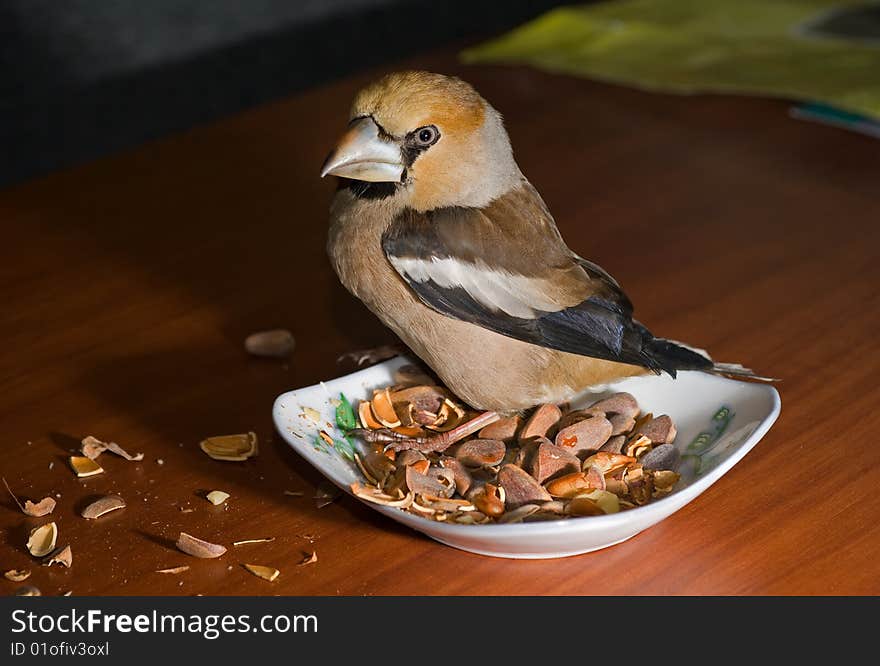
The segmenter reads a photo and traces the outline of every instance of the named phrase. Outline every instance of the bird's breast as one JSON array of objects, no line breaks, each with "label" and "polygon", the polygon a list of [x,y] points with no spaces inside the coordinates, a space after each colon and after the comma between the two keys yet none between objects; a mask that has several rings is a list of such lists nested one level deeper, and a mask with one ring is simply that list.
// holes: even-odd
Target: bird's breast
[{"label": "bird's breast", "polygon": [[556,351],[508,337],[474,324],[443,315],[422,303],[391,265],[382,250],[381,237],[394,215],[373,202],[341,200],[338,194],[331,211],[331,225],[328,242],[328,252],[337,275],[344,286],[359,299],[415,353],[420,357],[457,396],[475,408],[508,412],[527,408],[543,402],[559,402],[567,399],[576,391],[592,383],[609,381],[632,373],[633,367]]}]

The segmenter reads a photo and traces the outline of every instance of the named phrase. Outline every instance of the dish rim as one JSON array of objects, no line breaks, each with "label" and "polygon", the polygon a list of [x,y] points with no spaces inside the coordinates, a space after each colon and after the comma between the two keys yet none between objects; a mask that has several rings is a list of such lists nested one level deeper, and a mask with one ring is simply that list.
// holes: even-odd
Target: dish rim
[{"label": "dish rim", "polygon": [[[512,530],[518,534],[532,534],[539,535],[547,532],[574,531],[587,525],[592,525],[612,528],[625,525],[633,520],[676,504],[681,508],[714,484],[742,459],[766,434],[778,418],[781,411],[781,398],[778,391],[773,385],[756,382],[746,382],[769,395],[771,402],[770,412],[759,423],[753,432],[732,451],[728,457],[710,471],[679,490],[646,504],[613,514],[573,517],[526,522],[508,523],[464,524],[435,521],[403,510],[397,507],[388,507],[363,500],[353,493],[348,485],[342,485],[315,464],[299,450],[298,445],[312,446],[306,440],[288,436],[279,426],[281,412],[280,405],[284,399],[307,390],[322,389],[330,396],[327,384],[341,380],[356,380],[358,376],[372,374],[377,367],[414,361],[404,354],[366,368],[328,380],[284,392],[275,398],[272,409],[273,424],[285,442],[326,479],[363,504],[408,526],[421,531],[420,526],[429,526],[441,536],[447,534],[452,535],[464,532],[472,534],[477,527],[480,534],[504,533]],[[733,379],[700,373],[710,380],[722,382],[737,381]],[[598,391],[610,389],[619,382],[600,387],[589,387]]]}]

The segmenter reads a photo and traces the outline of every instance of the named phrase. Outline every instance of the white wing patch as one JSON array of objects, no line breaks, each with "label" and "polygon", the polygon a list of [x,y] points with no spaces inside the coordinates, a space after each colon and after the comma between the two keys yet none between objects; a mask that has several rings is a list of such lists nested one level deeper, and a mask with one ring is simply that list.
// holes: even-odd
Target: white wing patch
[{"label": "white wing patch", "polygon": [[526,276],[492,268],[482,263],[463,262],[453,258],[441,258],[433,257],[426,259],[390,256],[389,260],[397,271],[411,281],[421,283],[432,282],[440,288],[461,288],[484,307],[496,312],[503,312],[510,316],[529,319],[535,318],[546,312],[555,312],[571,306],[549,296],[554,292],[552,282],[546,279]]}]

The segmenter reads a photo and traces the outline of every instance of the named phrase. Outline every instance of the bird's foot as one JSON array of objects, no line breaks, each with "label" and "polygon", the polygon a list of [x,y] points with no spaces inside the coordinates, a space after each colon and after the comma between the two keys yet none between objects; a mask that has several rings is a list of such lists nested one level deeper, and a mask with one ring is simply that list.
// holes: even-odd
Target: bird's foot
[{"label": "bird's foot", "polygon": [[337,363],[342,363],[346,361],[352,361],[359,367],[367,365],[373,365],[405,353],[407,350],[403,345],[397,344],[392,345],[384,345],[374,348],[351,351],[340,355],[337,359]]},{"label": "bird's foot", "polygon": [[397,451],[413,449],[426,453],[433,452],[441,452],[463,439],[501,418],[499,414],[493,411],[488,411],[482,413],[470,420],[448,431],[425,437],[413,437],[385,428],[375,430],[363,429],[356,429],[349,432],[353,435],[362,438],[365,442],[385,444],[385,448]]}]

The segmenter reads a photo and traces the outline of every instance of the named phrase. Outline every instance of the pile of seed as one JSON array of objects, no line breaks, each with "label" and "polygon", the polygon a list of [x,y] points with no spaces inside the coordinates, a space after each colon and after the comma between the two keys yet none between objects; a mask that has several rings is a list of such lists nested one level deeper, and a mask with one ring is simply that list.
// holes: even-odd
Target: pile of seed
[{"label": "pile of seed", "polygon": [[[352,492],[365,501],[395,507],[435,520],[469,524],[502,523],[609,514],[643,505],[672,491],[681,476],[676,472],[680,455],[672,443],[677,431],[670,416],[644,413],[630,393],[617,393],[595,402],[586,409],[565,409],[553,404],[541,404],[524,417],[508,416],[481,429],[475,436],[431,452],[408,449],[397,452],[377,444],[356,460],[366,482],[352,484]],[[373,430],[386,429],[412,436],[431,435],[467,421],[466,411],[444,387],[425,385],[397,386],[375,391],[372,399],[357,406],[361,426]]]}]

